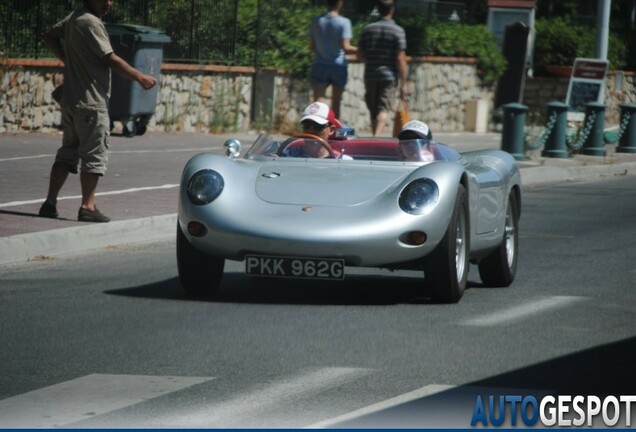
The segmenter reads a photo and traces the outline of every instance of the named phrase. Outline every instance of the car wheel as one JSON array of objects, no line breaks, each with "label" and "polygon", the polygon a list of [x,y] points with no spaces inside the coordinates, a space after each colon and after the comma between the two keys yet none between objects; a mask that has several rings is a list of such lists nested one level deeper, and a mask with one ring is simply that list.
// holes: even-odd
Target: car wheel
[{"label": "car wheel", "polygon": [[200,251],[192,246],[182,231],[180,226],[177,222],[177,239],[176,243],[177,257],[177,263],[180,283],[185,292],[190,295],[197,296],[211,295],[215,293],[220,285],[223,275],[225,259],[214,257]]},{"label": "car wheel", "polygon": [[514,281],[516,274],[518,255],[518,226],[519,214],[515,192],[511,192],[509,198],[507,207],[503,241],[498,248],[485,258],[481,260],[478,266],[480,276],[482,281],[486,286],[497,287],[507,287]]},{"label": "car wheel", "polygon": [[433,301],[440,303],[457,303],[463,296],[467,283],[469,260],[469,242],[470,238],[468,202],[464,185],[459,185],[453,214],[445,235],[434,251],[425,261],[425,275],[426,285],[430,288]]}]

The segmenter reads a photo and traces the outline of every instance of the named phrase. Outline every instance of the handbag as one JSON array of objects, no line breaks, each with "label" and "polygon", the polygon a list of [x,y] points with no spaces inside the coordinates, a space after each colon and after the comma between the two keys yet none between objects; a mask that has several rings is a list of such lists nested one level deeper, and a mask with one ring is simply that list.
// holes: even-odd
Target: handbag
[{"label": "handbag", "polygon": [[403,99],[400,99],[396,110],[395,115],[393,127],[393,137],[397,137],[400,132],[402,128],[410,119],[409,111],[407,102]]}]

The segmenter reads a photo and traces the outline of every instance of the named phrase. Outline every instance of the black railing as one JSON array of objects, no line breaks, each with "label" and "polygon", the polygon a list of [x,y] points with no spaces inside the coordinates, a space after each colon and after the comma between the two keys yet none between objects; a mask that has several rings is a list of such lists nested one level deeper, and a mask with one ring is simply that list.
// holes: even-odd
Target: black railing
[{"label": "black railing", "polygon": [[[272,46],[267,42],[280,7],[305,9],[309,6],[324,6],[325,0],[115,0],[113,11],[104,18],[105,22],[141,25],[158,28],[169,36],[172,42],[164,46],[164,61],[169,62],[263,66],[260,57],[264,50]],[[52,54],[43,43],[40,34],[73,10],[80,0],[0,0],[0,54],[6,57],[27,58],[50,58]],[[463,3],[438,2],[433,0],[396,0],[397,13],[396,20],[417,18],[418,23],[426,23],[435,20],[442,21],[466,20],[466,9]],[[373,19],[373,2],[369,0],[347,0],[343,12],[354,24]],[[410,52],[416,56],[425,52]],[[305,33],[294,37],[305,38]]]},{"label": "black railing", "polygon": [[[237,59],[238,6],[239,0],[117,0],[111,13],[104,17],[104,22],[140,25],[158,28],[171,37],[172,42],[164,48],[164,59],[168,61],[234,64],[241,59]],[[1,0],[0,5],[0,51],[5,56],[23,58],[49,58],[52,54],[42,42],[41,33],[71,12],[80,0]]]}]

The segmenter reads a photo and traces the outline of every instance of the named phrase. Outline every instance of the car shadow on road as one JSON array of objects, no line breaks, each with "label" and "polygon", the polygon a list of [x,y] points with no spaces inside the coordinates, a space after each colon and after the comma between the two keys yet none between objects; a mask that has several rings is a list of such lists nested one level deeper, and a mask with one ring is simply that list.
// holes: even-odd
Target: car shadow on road
[{"label": "car shadow on road", "polygon": [[[585,349],[463,385],[410,401],[347,421],[328,426],[340,429],[382,428],[469,428],[479,395],[487,406],[491,394],[497,402],[501,396],[516,395],[523,397],[533,396],[540,400],[545,396],[597,396],[603,401],[607,396],[633,395],[636,387],[636,376],[633,372],[633,363],[636,352],[636,338],[632,337],[618,341]],[[627,404],[621,402],[620,418],[616,427],[626,427]],[[503,418],[506,422],[496,427],[510,429],[512,417],[509,406]],[[579,417],[572,409],[572,404],[566,401],[565,406],[570,409],[564,413],[564,419],[571,419]],[[600,412],[593,417],[593,427],[606,428]],[[516,427],[524,427],[517,409]],[[636,411],[631,407],[631,425],[635,423]],[[483,422],[478,422],[474,428],[484,426]],[[542,425],[539,420],[536,425],[540,429]]]},{"label": "car shadow on road", "polygon": [[[432,304],[425,286],[423,278],[397,276],[359,275],[348,276],[345,281],[320,281],[291,279],[257,278],[249,277],[242,273],[225,273],[220,289],[215,294],[208,296],[189,296],[182,289],[177,277],[141,286],[105,291],[109,294],[134,297],[173,300],[181,300],[224,303],[328,305],[384,305],[407,304]],[[469,286],[479,286],[470,282]]]}]

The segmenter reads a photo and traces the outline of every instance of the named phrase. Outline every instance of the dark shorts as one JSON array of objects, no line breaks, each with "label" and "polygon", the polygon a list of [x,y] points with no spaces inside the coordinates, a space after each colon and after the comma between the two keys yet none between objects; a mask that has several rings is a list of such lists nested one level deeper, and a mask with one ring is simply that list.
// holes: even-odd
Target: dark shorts
[{"label": "dark shorts", "polygon": [[103,112],[92,110],[67,108],[62,106],[63,139],[62,147],[58,149],[55,161],[64,163],[69,166],[72,173],[77,173],[79,169],[84,172],[92,173],[101,175],[105,174],[108,157],[107,151],[109,147],[110,123],[108,112]]},{"label": "dark shorts", "polygon": [[331,85],[344,88],[347,82],[348,76],[348,69],[346,65],[327,65],[314,63],[312,66],[310,78],[311,84],[318,85]]},{"label": "dark shorts", "polygon": [[372,118],[374,118],[381,112],[393,112],[396,98],[396,85],[395,81],[381,80],[365,80],[365,101]]}]

